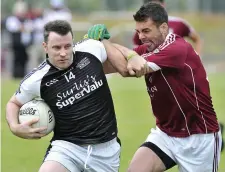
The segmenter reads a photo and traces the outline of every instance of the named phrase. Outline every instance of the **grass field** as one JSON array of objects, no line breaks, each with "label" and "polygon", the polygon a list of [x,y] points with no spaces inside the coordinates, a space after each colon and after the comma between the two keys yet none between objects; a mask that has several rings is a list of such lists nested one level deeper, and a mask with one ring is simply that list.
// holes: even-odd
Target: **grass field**
[{"label": "grass field", "polygon": [[[121,77],[116,76],[109,79],[109,81],[116,109],[119,129],[119,136],[122,142],[121,172],[125,171],[135,151],[144,140],[149,133],[150,129],[155,126],[155,121],[152,115],[148,96],[147,95],[143,78],[137,79],[128,78],[123,80]],[[18,86],[18,81],[2,81],[2,93],[1,110],[2,118],[1,122],[2,126],[2,145],[1,149],[2,161],[2,172],[37,172],[43,158],[51,136],[46,137],[39,140],[26,140],[20,139],[11,134],[8,128],[5,118],[5,109],[6,103]],[[221,122],[225,123],[225,105],[224,101],[225,93],[225,75],[224,73],[208,75],[211,85],[211,92],[215,109]],[[219,168],[219,172],[225,172],[225,154],[223,151]],[[178,172],[176,167],[168,171],[171,172]]]}]

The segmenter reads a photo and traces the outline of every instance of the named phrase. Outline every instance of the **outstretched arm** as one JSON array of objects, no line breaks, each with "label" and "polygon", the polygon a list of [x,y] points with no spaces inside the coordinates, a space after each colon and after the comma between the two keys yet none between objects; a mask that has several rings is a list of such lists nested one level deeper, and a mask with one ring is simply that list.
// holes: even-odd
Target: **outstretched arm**
[{"label": "outstretched arm", "polygon": [[138,55],[135,51],[118,44],[112,44],[128,59],[128,63],[127,67],[130,74],[134,74],[138,77],[139,77],[148,73],[154,72],[156,70],[151,66],[153,65],[149,65],[149,64],[143,57]]},{"label": "outstretched arm", "polygon": [[[121,73],[122,70],[123,76],[133,76],[140,77],[148,73],[153,72],[153,70],[148,66],[147,62],[144,58],[140,56],[134,51],[122,46],[118,44],[114,44],[110,43],[108,40],[104,40],[102,41],[105,46],[108,56],[108,58],[110,62],[115,69]],[[128,63],[127,61],[128,59]]]},{"label": "outstretched arm", "polygon": [[105,73],[113,73],[117,72],[121,74],[121,75],[125,77],[129,76],[129,74],[127,68],[127,61],[123,54],[116,48],[107,40],[103,39],[105,40],[100,41],[103,43],[107,53],[107,61],[103,64]]},{"label": "outstretched arm", "polygon": [[114,69],[119,72],[122,76],[126,77],[127,76],[134,76],[139,77],[151,71],[151,68],[148,67],[147,63],[148,62],[132,50],[129,49],[121,46],[120,48],[115,46],[110,42],[107,40],[111,37],[105,25],[103,24],[98,24],[89,28],[88,33],[85,37],[101,41],[104,45],[107,55],[108,59],[108,63],[107,61],[104,66],[104,71],[107,73],[113,73]]}]

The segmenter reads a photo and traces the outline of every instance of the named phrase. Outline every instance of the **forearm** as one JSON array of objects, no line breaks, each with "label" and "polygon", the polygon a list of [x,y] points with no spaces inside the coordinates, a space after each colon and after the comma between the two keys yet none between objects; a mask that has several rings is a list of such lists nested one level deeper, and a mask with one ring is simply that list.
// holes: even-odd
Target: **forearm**
[{"label": "forearm", "polygon": [[105,74],[117,73],[117,71],[108,60],[104,62],[103,65],[103,69]]},{"label": "forearm", "polygon": [[[118,44],[113,44],[127,59],[129,62],[133,59],[131,58],[134,58],[138,59],[144,62],[141,64],[145,63],[145,66],[138,66],[144,68],[145,68],[145,72],[144,72],[145,74],[154,72],[155,71],[153,67],[152,69],[152,66],[148,64],[146,60],[141,56],[136,53],[138,52],[135,52],[135,51],[125,47]],[[140,68],[136,68],[139,70],[140,70]]]},{"label": "forearm", "polygon": [[118,72],[123,76],[125,77],[128,76],[127,64],[127,60],[126,59],[120,51],[115,47],[114,47],[112,43],[107,40],[102,40],[102,42],[104,45],[107,53],[108,59],[108,60],[114,69]]},{"label": "forearm", "polygon": [[20,106],[16,104],[12,101],[11,100],[7,103],[6,110],[6,119],[9,126],[12,131],[13,131],[14,126],[18,124],[19,124],[18,116],[19,114]]},{"label": "forearm", "polygon": [[132,54],[137,54],[135,51],[121,45],[113,43],[113,46],[119,50],[123,55],[123,56],[127,58]]}]

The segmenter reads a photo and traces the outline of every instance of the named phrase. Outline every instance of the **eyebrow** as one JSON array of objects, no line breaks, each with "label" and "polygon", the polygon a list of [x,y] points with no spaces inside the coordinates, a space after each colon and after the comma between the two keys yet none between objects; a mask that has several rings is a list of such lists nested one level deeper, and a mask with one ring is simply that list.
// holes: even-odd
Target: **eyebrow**
[{"label": "eyebrow", "polygon": [[152,30],[148,28],[144,28],[144,29],[141,30],[143,31],[148,30]]},{"label": "eyebrow", "polygon": [[[63,45],[52,45],[52,47],[60,47]],[[69,43],[64,45],[63,46],[69,46],[73,44],[71,43]]]},{"label": "eyebrow", "polygon": [[[145,28],[140,31],[152,30],[151,29],[147,28],[146,28]],[[136,29],[135,28],[136,32],[140,32]]]},{"label": "eyebrow", "polygon": [[59,45],[52,45],[52,47],[62,47]]}]

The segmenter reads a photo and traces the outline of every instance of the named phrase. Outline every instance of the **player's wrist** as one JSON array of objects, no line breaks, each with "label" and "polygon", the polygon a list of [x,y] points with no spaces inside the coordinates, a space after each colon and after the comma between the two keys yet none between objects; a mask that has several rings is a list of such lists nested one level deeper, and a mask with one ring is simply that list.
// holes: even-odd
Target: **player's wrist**
[{"label": "player's wrist", "polygon": [[126,56],[127,60],[129,60],[138,55],[136,52],[130,52],[132,53],[128,54],[127,58]]},{"label": "player's wrist", "polygon": [[12,133],[16,135],[17,131],[18,131],[18,127],[19,123],[16,124],[16,123],[11,124],[13,123],[9,124],[9,127]]}]

